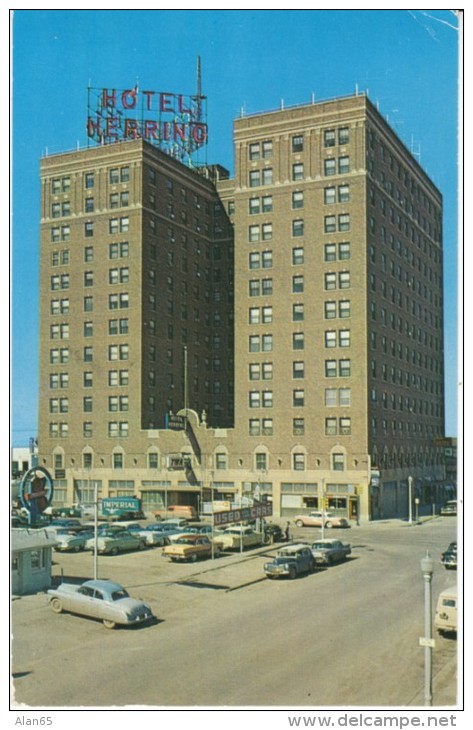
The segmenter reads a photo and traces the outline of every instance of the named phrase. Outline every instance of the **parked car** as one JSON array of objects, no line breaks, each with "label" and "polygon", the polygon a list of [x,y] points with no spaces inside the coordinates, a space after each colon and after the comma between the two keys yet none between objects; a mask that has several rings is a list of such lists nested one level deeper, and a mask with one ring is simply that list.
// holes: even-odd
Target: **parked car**
[{"label": "parked car", "polygon": [[120,584],[106,580],[89,580],[79,585],[64,583],[60,584],[57,589],[48,590],[50,606],[55,613],[66,611],[89,617],[100,619],[106,628],[113,628],[117,625],[126,625],[137,624],[149,621],[154,617],[150,607],[141,600],[133,599]]},{"label": "parked car", "polygon": [[286,539],[285,534],[279,525],[271,523],[265,523],[263,528],[264,532],[264,540],[265,544],[271,544],[279,542],[284,542]]},{"label": "parked car", "polygon": [[73,505],[71,506],[67,506],[47,507],[44,513],[52,516],[53,517],[64,517],[62,518],[71,517],[82,517],[82,511],[79,505]]},{"label": "parked car", "polygon": [[[122,551],[141,550],[146,547],[146,542],[144,538],[133,535],[129,531],[106,528],[101,530],[98,534],[97,539],[97,549],[98,553],[115,555]],[[86,543],[86,548],[94,550],[95,537],[90,537]]]},{"label": "parked car", "polygon": [[166,508],[157,510],[154,513],[156,520],[166,520],[169,518],[181,518],[187,521],[199,520],[199,515],[195,507],[191,505],[171,505]]},{"label": "parked car", "polygon": [[435,627],[440,635],[447,633],[457,633],[457,589],[455,585],[442,591],[439,595],[436,610],[434,623]]},{"label": "parked car", "polygon": [[133,523],[135,524],[128,525],[126,529],[133,535],[139,537],[144,538],[147,545],[156,546],[163,546],[166,542],[166,538],[164,534],[153,530],[151,530],[144,526],[137,523]]},{"label": "parked car", "polygon": [[64,518],[58,518],[56,519],[52,519],[49,523],[51,527],[76,528],[81,528],[81,523],[78,519]]},{"label": "parked car", "polygon": [[[182,534],[175,540],[167,546],[163,548],[163,555],[168,557],[173,561],[195,561],[201,558],[208,558],[212,556],[212,542],[207,535],[191,534]],[[221,550],[221,544],[214,542],[214,557],[219,557]]]},{"label": "parked car", "polygon": [[451,542],[448,547],[447,550],[442,553],[440,562],[444,565],[446,569],[457,569],[457,542]]},{"label": "parked car", "polygon": [[173,538],[177,537],[183,533],[183,528],[176,527],[175,525],[162,522],[161,523],[148,525],[145,529],[163,537],[163,544],[168,544]]},{"label": "parked car", "polygon": [[236,526],[229,527],[219,533],[218,538],[222,545],[222,549],[239,549],[241,546],[246,547],[255,547],[263,544],[264,537],[262,533],[258,532],[247,526],[234,525]]},{"label": "parked car", "polygon": [[56,541],[54,548],[55,551],[64,552],[68,551],[73,552],[78,552],[84,550],[88,539],[94,535],[91,531],[86,531],[76,532],[67,528],[46,527],[45,531],[49,537]]},{"label": "parked car", "polygon": [[295,524],[300,527],[306,526],[315,527],[321,527],[323,523],[325,528],[330,528],[334,527],[339,528],[349,528],[350,525],[347,519],[336,515],[330,512],[312,511],[307,514],[298,515],[294,517]]},{"label": "parked car", "polygon": [[294,544],[280,549],[277,555],[271,562],[267,562],[264,566],[265,575],[269,578],[274,578],[286,576],[293,579],[299,574],[312,572],[315,567],[315,561],[311,550],[309,546],[304,544]]},{"label": "parked car", "polygon": [[351,545],[342,543],[340,540],[332,539],[325,539],[321,540],[318,540],[311,545],[311,551],[316,563],[317,564],[328,565],[345,559],[349,555],[351,554]]},{"label": "parked car", "polygon": [[457,516],[457,500],[448,500],[440,509],[440,515],[445,516]]}]

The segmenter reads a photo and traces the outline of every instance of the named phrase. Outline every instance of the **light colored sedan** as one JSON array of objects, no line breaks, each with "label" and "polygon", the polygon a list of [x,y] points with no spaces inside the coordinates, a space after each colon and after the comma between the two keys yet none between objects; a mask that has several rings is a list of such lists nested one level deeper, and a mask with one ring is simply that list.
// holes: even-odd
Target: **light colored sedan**
[{"label": "light colored sedan", "polygon": [[[146,542],[144,538],[132,535],[129,531],[106,528],[101,530],[97,538],[97,549],[98,553],[115,555],[120,552],[134,550],[143,550],[146,546]],[[95,538],[93,537],[87,540],[86,548],[94,551]]]},{"label": "light colored sedan", "polygon": [[55,541],[54,550],[60,552],[78,552],[84,550],[86,547],[87,540],[91,537],[91,532],[76,533],[66,528],[46,528],[46,533]]},{"label": "light colored sedan", "polygon": [[321,527],[323,523],[325,528],[330,528],[334,527],[337,528],[349,528],[350,525],[347,519],[336,515],[330,512],[314,511],[309,512],[311,513],[295,516],[294,519],[295,524],[300,527]]},{"label": "light colored sedan", "polygon": [[48,589],[49,603],[55,613],[66,611],[85,616],[100,619],[106,628],[114,629],[116,625],[127,625],[143,623],[152,619],[153,615],[150,607],[141,600],[133,599],[120,584],[106,580],[90,580],[79,585],[64,583],[60,584],[57,589]]},{"label": "light colored sedan", "polygon": [[227,528],[218,534],[218,541],[221,545],[223,549],[237,549],[241,547],[254,547],[262,545],[264,540],[262,533],[256,532],[251,527],[237,525],[232,527]]},{"label": "light colored sedan", "polygon": [[318,540],[311,545],[312,554],[317,564],[327,565],[344,560],[347,556],[351,554],[351,545],[342,543],[340,540],[332,539],[324,539],[322,540]]},{"label": "light colored sedan", "polygon": [[166,542],[165,536],[161,533],[148,529],[148,528],[138,524],[137,524],[127,526],[127,531],[131,533],[134,536],[140,537],[144,539],[147,545],[156,546],[163,546]]}]

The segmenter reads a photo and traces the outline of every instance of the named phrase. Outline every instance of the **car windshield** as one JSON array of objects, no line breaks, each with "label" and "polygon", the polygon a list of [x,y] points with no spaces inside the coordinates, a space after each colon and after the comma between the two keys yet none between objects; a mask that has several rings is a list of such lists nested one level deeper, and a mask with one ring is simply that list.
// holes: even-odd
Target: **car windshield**
[{"label": "car windshield", "polygon": [[113,601],[116,601],[125,598],[129,597],[129,596],[128,592],[124,589],[120,589],[113,592],[112,591],[111,597]]},{"label": "car windshield", "polygon": [[100,536],[111,537],[122,536],[123,534],[124,533],[119,533],[115,530],[107,529],[108,530],[103,530],[100,532]]},{"label": "car windshield", "polygon": [[320,542],[318,543],[314,543],[312,546],[313,549],[324,549],[332,547],[332,545],[325,543]]},{"label": "car windshield", "polygon": [[187,538],[183,537],[176,540],[177,545],[178,544],[187,544],[191,545],[195,544],[195,541],[191,538]]}]

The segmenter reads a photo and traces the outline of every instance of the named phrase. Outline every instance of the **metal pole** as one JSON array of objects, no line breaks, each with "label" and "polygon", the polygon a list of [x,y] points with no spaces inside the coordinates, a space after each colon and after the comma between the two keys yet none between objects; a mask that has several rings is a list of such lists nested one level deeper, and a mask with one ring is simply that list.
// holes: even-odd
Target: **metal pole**
[{"label": "metal pole", "polygon": [[[98,578],[98,481],[96,478],[94,481],[94,579],[97,580]],[[89,472],[89,486],[90,484],[90,470]]]},{"label": "metal pole", "polygon": [[409,520],[409,524],[412,525],[412,483],[413,479],[411,475],[408,478],[408,497],[409,505],[408,503]]},{"label": "metal pole", "polygon": [[323,478],[321,479],[322,497],[322,520],[321,535],[323,541],[325,534],[325,479]]},{"label": "metal pole", "polygon": [[424,676],[424,703],[427,707],[432,705],[432,649],[433,645],[432,634],[432,601],[431,586],[433,570],[433,561],[428,552],[421,562],[421,568],[424,580]]}]

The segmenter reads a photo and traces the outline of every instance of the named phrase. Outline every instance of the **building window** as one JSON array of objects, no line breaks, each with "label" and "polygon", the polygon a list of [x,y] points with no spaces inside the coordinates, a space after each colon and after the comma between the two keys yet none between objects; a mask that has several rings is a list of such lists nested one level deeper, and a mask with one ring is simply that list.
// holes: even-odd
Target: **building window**
[{"label": "building window", "polygon": [[249,148],[249,159],[252,160],[256,160],[260,158],[260,144],[258,143],[250,143]]},{"label": "building window", "polygon": [[338,202],[342,203],[343,202],[349,202],[350,196],[350,194],[349,185],[342,185],[338,187]]},{"label": "building window", "polygon": [[252,242],[258,242],[260,239],[260,226],[258,225],[253,225],[249,227],[249,241]]},{"label": "building window", "polygon": [[336,347],[337,343],[337,333],[334,331],[326,331],[325,334],[325,347],[328,348],[332,348]]},{"label": "building window", "polygon": [[115,452],[112,456],[112,468],[115,469],[123,469],[124,465],[124,457],[123,453],[119,452]]},{"label": "building window", "polygon": [[330,435],[328,436],[336,435],[337,433],[337,419],[334,417],[330,417],[325,419],[325,435]]},{"label": "building window", "polygon": [[303,171],[303,163],[297,163],[292,165],[292,180],[295,181],[299,181],[303,180],[304,176]]},{"label": "building window", "polygon": [[296,361],[298,362],[293,362],[293,378],[296,379],[300,379],[304,378],[305,372],[304,366],[304,362],[302,361]]},{"label": "building window", "polygon": [[302,333],[293,333],[293,350],[303,350],[304,348],[304,334]]},{"label": "building window", "polygon": [[329,158],[324,160],[324,175],[327,176],[332,176],[336,174],[336,162],[335,158]]},{"label": "building window", "polygon": [[293,453],[293,470],[301,471],[305,470],[305,454],[301,453]]},{"label": "building window", "polygon": [[349,156],[343,156],[338,158],[338,170],[339,174],[345,174],[349,173],[350,169],[350,160]]},{"label": "building window", "polygon": [[349,359],[341,359],[339,362],[339,373],[340,377],[346,377],[351,375],[351,360]]},{"label": "building window", "polygon": [[325,290],[335,290],[337,287],[337,277],[336,273],[332,272],[330,272],[325,274],[324,278],[325,286]]},{"label": "building window", "polygon": [[262,170],[262,184],[265,185],[272,185],[273,183],[273,172],[272,168],[266,168]]},{"label": "building window", "polygon": [[293,421],[293,435],[304,435],[305,431],[305,423],[304,418],[294,418]]},{"label": "building window", "polygon": [[304,290],[304,279],[303,275],[297,275],[292,277],[292,292],[295,293],[302,293]]},{"label": "building window", "polygon": [[325,315],[325,319],[331,319],[336,318],[337,314],[337,303],[332,301],[328,301],[330,302],[325,302],[324,307]]},{"label": "building window", "polygon": [[215,456],[215,466],[217,470],[226,470],[228,467],[228,457],[226,453],[216,453]]},{"label": "building window", "polygon": [[340,214],[338,217],[338,230],[341,232],[345,232],[350,230],[350,215],[348,214]]},{"label": "building window", "polygon": [[331,129],[327,130],[324,130],[324,147],[328,148],[329,147],[334,147],[336,142],[335,129]]},{"label": "building window", "polygon": [[87,237],[93,237],[94,235],[94,223],[92,222],[86,222],[84,225],[84,236]]},{"label": "building window", "polygon": [[304,263],[304,249],[301,247],[296,247],[292,249],[292,264],[295,265],[300,265]]},{"label": "building window", "polygon": [[260,186],[261,182],[260,181],[260,171],[258,170],[251,170],[249,173],[249,187],[251,188],[255,187]]},{"label": "building window", "polygon": [[294,304],[292,310],[292,321],[303,321],[304,319],[304,305],[302,304]]},{"label": "building window", "polygon": [[88,172],[90,173],[86,173],[84,179],[85,183],[85,187],[86,189],[90,189],[94,187],[94,173],[92,172]]},{"label": "building window", "polygon": [[350,330],[340,330],[339,333],[339,346],[342,347],[349,347],[350,345]]},{"label": "building window", "polygon": [[303,146],[304,139],[302,135],[296,135],[292,137],[292,152],[294,153],[303,151]]},{"label": "building window", "polygon": [[260,198],[256,197],[254,198],[250,198],[249,201],[249,213],[250,215],[259,214],[261,209],[260,202]]},{"label": "building window", "polygon": [[333,187],[326,187],[324,190],[324,204],[334,204],[336,201],[336,189],[333,185]]},{"label": "building window", "polygon": [[304,235],[304,222],[301,218],[292,222],[292,233],[293,237],[299,237]]},{"label": "building window", "polygon": [[342,242],[338,244],[338,254],[339,260],[346,260],[350,259],[351,254],[350,251],[350,243],[348,242]]},{"label": "building window", "polygon": [[341,417],[339,420],[339,431],[340,435],[351,435],[351,418],[347,417]]},{"label": "building window", "polygon": [[338,279],[338,284],[340,289],[345,289],[350,288],[350,272],[346,271],[341,271],[343,272],[339,272]]},{"label": "building window", "polygon": [[299,407],[304,406],[305,397],[305,393],[303,389],[298,389],[293,391],[293,406],[295,407]]},{"label": "building window", "polygon": [[272,157],[273,151],[273,145],[272,141],[268,140],[270,141],[264,141],[262,144],[262,155],[263,159],[266,159]]},{"label": "building window", "polygon": [[330,216],[325,216],[324,221],[324,233],[332,233],[336,231],[336,216],[332,215]]},{"label": "building window", "polygon": [[304,204],[304,200],[303,193],[302,191],[296,191],[292,193],[292,207],[293,209],[297,209],[302,208]]},{"label": "building window", "polygon": [[345,145],[349,143],[349,128],[347,127],[343,127],[338,129],[338,144],[341,145]]},{"label": "building window", "polygon": [[337,388],[326,388],[325,391],[325,406],[328,407],[332,407],[337,406]]},{"label": "building window", "polygon": [[271,223],[267,223],[262,225],[262,240],[264,241],[271,240],[272,238],[272,225]]},{"label": "building window", "polygon": [[342,318],[347,318],[351,316],[351,310],[350,301],[348,300],[342,300],[340,301],[339,302],[339,317]]}]

